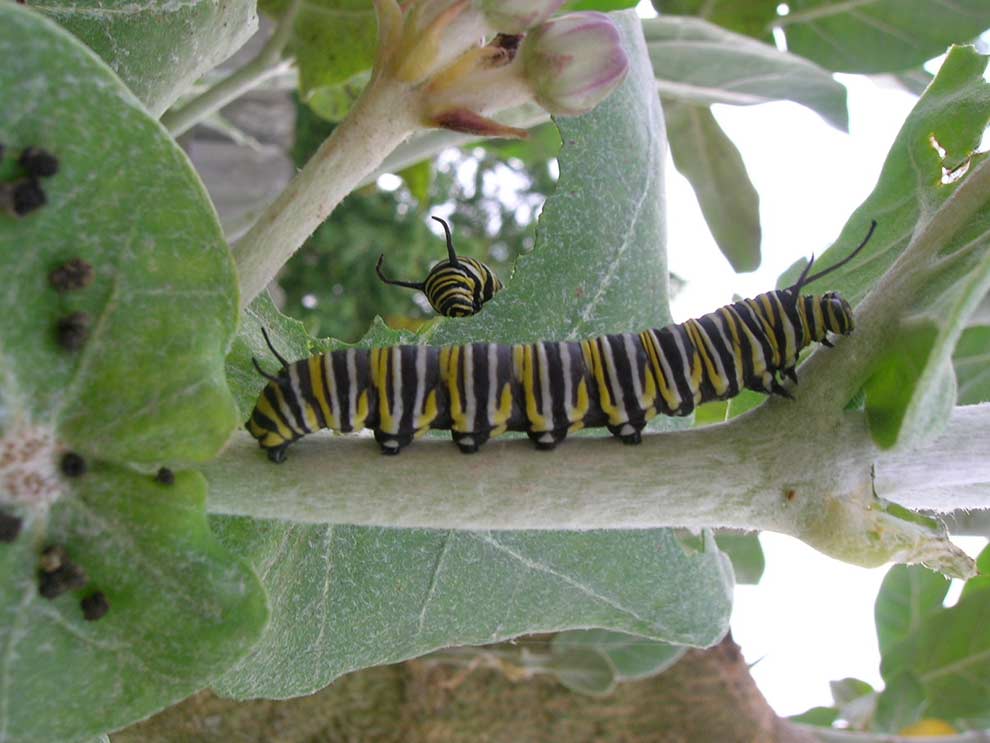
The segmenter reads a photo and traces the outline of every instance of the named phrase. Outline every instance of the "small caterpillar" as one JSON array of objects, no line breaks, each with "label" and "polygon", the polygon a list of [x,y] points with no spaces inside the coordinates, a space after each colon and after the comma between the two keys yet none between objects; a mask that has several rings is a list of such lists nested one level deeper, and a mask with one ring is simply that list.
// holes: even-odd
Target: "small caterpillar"
[{"label": "small caterpillar", "polygon": [[793,286],[736,302],[696,319],[638,333],[613,334],[578,342],[542,342],[510,345],[478,343],[447,347],[409,346],[339,350],[289,363],[278,353],[263,330],[267,344],[282,366],[277,375],[265,372],[255,358],[251,361],[267,381],[245,426],[273,462],[284,462],[288,445],[305,435],[326,427],[342,433],[371,428],[384,454],[395,454],[429,429],[449,430],[462,453],[474,453],[487,440],[508,430],[526,432],[539,449],[552,449],[570,433],[586,427],[605,427],[626,444],[639,444],[646,421],[658,414],[685,416],[703,402],[728,399],[747,389],[793,398],[777,379],[778,374],[797,382],[795,367],[801,350],[814,341],[831,347],[827,334],[849,335],[854,325],[851,307],[837,292],[802,297],[799,290],[851,261],[870,240],[877,223],[873,221],[864,240],[847,258],[810,277],[813,257]]},{"label": "small caterpillar", "polygon": [[450,317],[461,317],[473,315],[504,286],[495,273],[485,264],[470,258],[458,258],[455,252],[450,229],[446,221],[437,217],[431,217],[444,227],[449,258],[438,263],[432,268],[423,282],[409,282],[388,279],[383,270],[384,254],[380,255],[376,265],[376,272],[384,283],[422,291],[435,311],[442,315]]}]

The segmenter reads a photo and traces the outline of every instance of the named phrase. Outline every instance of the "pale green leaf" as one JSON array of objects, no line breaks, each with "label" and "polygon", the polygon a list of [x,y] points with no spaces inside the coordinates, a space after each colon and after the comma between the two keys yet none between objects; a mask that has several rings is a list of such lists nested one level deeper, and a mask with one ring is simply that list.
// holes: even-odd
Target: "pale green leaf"
[{"label": "pale green leaf", "polygon": [[830,72],[796,55],[778,51],[772,46],[727,30],[701,19],[682,16],[663,16],[642,21],[659,92],[662,96],[700,105],[719,103],[734,105],[751,105],[779,100],[790,100],[812,109],[832,125],[844,130],[848,127],[845,88],[831,77]]},{"label": "pale green leaf", "polygon": [[758,194],[749,177],[739,151],[721,128],[709,108],[666,98],[663,104],[668,136],[675,166],[690,182],[709,228],[723,254],[737,272],[753,271],[760,265],[761,233]]},{"label": "pale green leaf", "polygon": [[834,71],[863,73],[898,72],[917,66],[940,54],[951,44],[972,41],[990,26],[990,5],[983,0],[955,0],[949,3],[932,0],[869,0],[851,3],[844,0],[793,0],[788,3],[790,13],[776,19],[776,25],[784,30],[789,50]]},{"label": "pale green leaf", "polygon": [[29,5],[47,14],[76,35],[108,63],[154,116],[158,116],[200,77],[233,54],[257,29],[256,0],[238,0],[234,2],[170,2],[166,0],[111,0],[107,3],[88,0],[43,0]]}]

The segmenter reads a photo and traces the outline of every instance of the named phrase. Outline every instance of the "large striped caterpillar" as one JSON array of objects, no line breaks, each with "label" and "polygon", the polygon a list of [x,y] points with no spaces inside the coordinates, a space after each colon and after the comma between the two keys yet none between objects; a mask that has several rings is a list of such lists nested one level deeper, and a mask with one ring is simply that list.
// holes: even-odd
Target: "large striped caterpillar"
[{"label": "large striped caterpillar", "polygon": [[733,303],[696,319],[638,333],[613,334],[577,342],[542,342],[512,345],[477,343],[449,347],[407,346],[339,350],[290,363],[280,356],[265,333],[266,343],[283,366],[276,375],[263,371],[255,358],[256,368],[267,380],[246,426],[273,462],[283,462],[289,445],[306,434],[326,427],[342,433],[371,428],[384,454],[395,454],[429,429],[450,430],[461,452],[474,453],[485,441],[508,430],[526,432],[539,449],[552,449],[570,433],[585,427],[605,427],[626,444],[639,443],[646,421],[658,414],[685,416],[703,402],[728,399],[745,389],[792,397],[776,378],[779,373],[797,383],[795,368],[800,351],[814,341],[829,345],[828,334],[847,335],[854,329],[851,306],[836,292],[801,297],[799,290],[849,262],[868,242],[876,226],[875,220],[861,244],[844,260],[810,277],[813,258],[793,286]]}]

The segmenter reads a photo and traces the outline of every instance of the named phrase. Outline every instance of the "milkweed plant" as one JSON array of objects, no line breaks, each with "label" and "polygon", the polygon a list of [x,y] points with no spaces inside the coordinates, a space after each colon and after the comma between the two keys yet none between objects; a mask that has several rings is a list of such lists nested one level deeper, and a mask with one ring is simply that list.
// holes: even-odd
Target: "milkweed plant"
[{"label": "milkweed plant", "polygon": [[[58,0],[36,7],[29,2],[0,4],[0,502],[0,741],[91,741],[207,688],[237,700],[311,694],[345,673],[454,646],[490,643],[528,633],[597,627],[676,647],[714,645],[727,631],[734,581],[732,547],[716,528],[787,533],[839,560],[865,566],[906,562],[969,581],[958,605],[935,608],[883,650],[885,679],[910,679],[916,718],[881,721],[875,729],[897,730],[924,713],[962,727],[989,711],[985,634],[962,621],[990,611],[975,562],[951,542],[941,516],[990,507],[990,387],[986,370],[990,276],[990,165],[979,148],[990,114],[987,57],[969,43],[990,25],[988,8],[921,8],[892,30],[834,2],[793,2],[789,16],[770,9],[757,27],[728,9],[709,16],[689,3],[658,3],[659,17],[641,20],[624,2],[376,0],[371,4],[261,0],[275,30],[254,58],[224,76],[213,71],[257,29],[256,3],[107,3],[96,9]],[[534,250],[517,261],[503,288],[473,317],[439,318],[413,333],[375,322],[357,346],[570,341],[670,324],[664,188],[667,148],[691,182],[718,244],[735,268],[748,271],[759,261],[758,201],[738,152],[712,116],[710,105],[795,100],[840,129],[848,128],[845,91],[832,72],[896,75],[919,94],[870,193],[837,236],[808,235],[809,245],[831,244],[814,265],[837,265],[877,222],[870,244],[826,279],[851,305],[856,329],[802,360],[791,400],[743,392],[708,426],[659,415],[635,447],[582,435],[545,454],[518,440],[495,440],[470,457],[431,437],[386,460],[366,438],[316,434],[295,446],[288,463],[272,465],[243,428],[265,381],[251,360],[272,361],[262,330],[289,361],[346,347],[340,340],[313,337],[278,309],[265,287],[349,193],[455,145],[495,138],[520,138],[551,121],[560,134],[559,179],[540,216]],[[305,106],[354,90],[332,132],[279,195],[239,235],[225,234],[208,193],[175,138],[251,89],[288,73]],[[925,639],[942,629],[984,638],[929,654]],[[949,49],[934,77],[919,66]],[[781,276],[778,288],[795,285],[803,263]],[[976,676],[963,696],[946,691]]]}]

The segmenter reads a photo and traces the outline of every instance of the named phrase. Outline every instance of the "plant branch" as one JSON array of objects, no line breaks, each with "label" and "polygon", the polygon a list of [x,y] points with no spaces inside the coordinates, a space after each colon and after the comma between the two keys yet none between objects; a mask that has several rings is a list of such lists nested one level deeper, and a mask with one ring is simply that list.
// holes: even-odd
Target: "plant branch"
[{"label": "plant branch", "polygon": [[400,144],[418,125],[409,87],[386,77],[378,77],[370,83],[347,116],[277,199],[266,209],[258,220],[233,248],[240,278],[241,306],[246,306],[264,289],[281,267],[344,198]]},{"label": "plant branch", "polygon": [[176,138],[210,115],[279,72],[281,67],[282,54],[290,39],[295,22],[302,7],[302,0],[291,0],[272,35],[255,58],[178,109],[167,111],[161,118],[161,122],[169,131]]},{"label": "plant branch", "polygon": [[853,413],[820,422],[788,416],[785,402],[774,402],[729,423],[678,433],[647,435],[639,447],[622,447],[611,441],[576,438],[548,454],[532,451],[528,441],[494,441],[476,456],[463,456],[448,441],[420,441],[397,457],[384,460],[370,439],[314,434],[293,446],[286,466],[271,465],[246,433],[235,437],[221,458],[203,470],[210,484],[210,512],[289,520],[406,527],[477,529],[573,529],[719,526],[787,532],[832,556],[871,566],[892,559],[933,562],[953,572],[967,572],[969,563],[922,517],[901,518],[874,495],[873,464],[881,475],[876,488],[883,497],[885,484],[911,507],[945,509],[944,489],[924,486],[941,480],[980,487],[982,504],[990,506],[990,465],[976,456],[973,442],[990,440],[990,404],[957,409],[944,434],[910,456],[879,451],[872,443],[862,413]]}]

